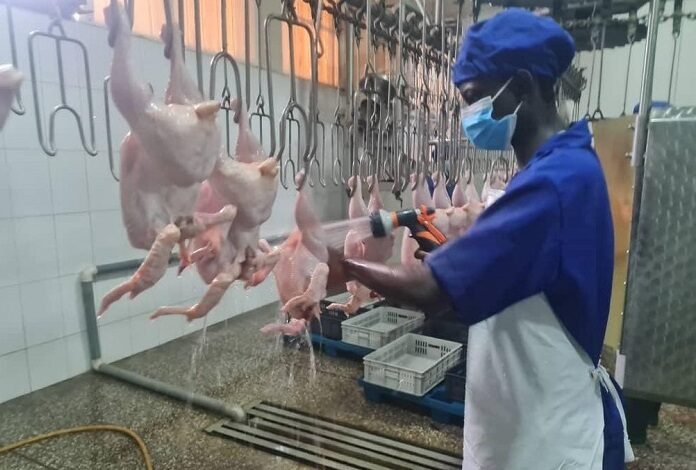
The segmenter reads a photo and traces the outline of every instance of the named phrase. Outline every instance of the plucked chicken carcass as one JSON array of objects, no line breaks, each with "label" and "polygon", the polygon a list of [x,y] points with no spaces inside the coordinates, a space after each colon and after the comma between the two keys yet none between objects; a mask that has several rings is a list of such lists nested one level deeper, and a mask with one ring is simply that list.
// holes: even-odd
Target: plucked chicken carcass
[{"label": "plucked chicken carcass", "polygon": [[[480,202],[477,190],[471,181],[465,182],[464,178],[460,178],[454,188],[452,200],[453,206],[450,213],[450,230],[453,236],[461,236],[470,228],[484,209],[484,205]],[[465,185],[466,189],[461,188]]]},{"label": "plucked chicken carcass", "polygon": [[[216,163],[220,152],[220,132],[216,122],[216,117],[220,107],[219,103],[214,101],[201,101],[194,103],[177,103],[161,104],[154,101],[150,87],[136,79],[130,57],[130,32],[127,18],[122,9],[115,2],[105,9],[105,18],[110,30],[109,43],[115,48],[111,70],[111,88],[113,100],[118,110],[129,124],[131,132],[166,180],[178,186],[186,187],[203,181],[208,178]],[[174,59],[181,54],[171,53]]]},{"label": "plucked chicken carcass", "polygon": [[193,238],[191,260],[195,263],[199,273],[209,287],[200,302],[191,307],[160,307],[151,318],[169,315],[185,315],[189,321],[207,315],[220,301],[231,284],[237,280],[246,280],[248,285],[256,285],[262,281],[255,273],[276,263],[281,254],[279,249],[274,250],[263,240],[259,238],[260,226],[270,217],[278,186],[278,164],[274,158],[266,158],[260,145],[251,133],[246,114],[240,103],[234,103],[238,108],[239,137],[236,149],[237,156],[235,160],[220,156],[209,179],[202,185],[196,208],[197,212],[213,213],[228,204],[236,209],[235,217],[230,223],[213,225]]},{"label": "plucked chicken carcass", "polygon": [[[363,303],[370,299],[372,290],[355,281],[348,281],[346,285],[347,291],[350,295],[348,300],[345,304],[333,303],[329,305],[327,309],[342,311],[349,316],[355,314]],[[348,215],[351,220],[368,216],[370,212],[363,199],[361,180],[359,176],[351,176],[348,181],[348,185],[352,192],[349,202]],[[368,253],[367,240],[358,232],[354,230],[349,230],[344,241],[344,255],[346,259],[367,259]],[[384,254],[379,252],[381,240],[388,240],[385,238],[380,240],[372,238],[375,243],[370,243],[369,254],[373,261],[385,261]],[[370,203],[374,206],[381,205],[381,201],[373,201],[374,197],[371,193]],[[372,187],[372,193],[379,192],[376,182]]]},{"label": "plucked chicken carcass", "polygon": [[[197,180],[187,185],[180,185],[169,177],[172,171],[162,171],[163,162],[154,157],[145,144],[165,140],[168,133],[186,132],[195,134],[202,128],[212,127],[213,131],[206,134],[219,141],[219,132],[215,130],[215,115],[220,106],[206,106],[200,109],[190,103],[199,102],[203,99],[195,88],[183,65],[183,54],[177,34],[171,57],[171,74],[164,107],[151,102],[151,92],[144,93],[146,86],[136,81],[129,58],[130,36],[125,13],[115,4],[105,10],[110,29],[110,38],[115,46],[111,82],[112,97],[132,128],[121,145],[121,167],[120,190],[123,220],[131,245],[137,248],[150,250],[144,262],[131,278],[115,288],[104,297],[98,313],[103,314],[110,305],[128,292],[132,298],[156,283],[166,272],[173,247],[179,244],[181,259],[187,259],[185,241],[212,226],[223,223],[229,223],[237,216],[234,206],[221,206],[217,213],[194,213],[200,184]],[[201,121],[201,125],[179,125],[179,114],[189,118],[192,112]],[[181,148],[175,158],[186,160],[188,148]],[[204,160],[208,155],[194,155]],[[149,134],[160,134],[149,140]]]},{"label": "plucked chicken carcass", "polygon": [[486,208],[494,202],[502,195],[507,184],[507,170],[498,166],[495,163],[486,176],[480,198]]},{"label": "plucked chicken carcass", "polygon": [[15,96],[21,85],[23,80],[23,74],[17,70],[12,65],[4,64],[0,66],[0,130],[2,130],[5,124],[13,103]]},{"label": "plucked chicken carcass", "polygon": [[434,173],[433,178],[437,183],[434,188],[433,193],[433,201],[435,209],[448,209],[452,206],[452,202],[447,192],[446,182],[446,178],[440,173]]},{"label": "plucked chicken carcass", "polygon": [[[274,266],[268,266],[257,273],[259,280],[273,272],[282,305],[281,311],[297,321],[283,329],[291,328],[295,331],[301,331],[301,327],[306,327],[306,322],[320,315],[319,301],[325,297],[329,270],[328,265],[328,252],[325,242],[326,237],[322,227],[309,202],[305,187],[296,194],[295,217],[297,227],[280,248],[280,257]],[[262,331],[268,333],[279,331],[279,326],[268,325]],[[303,176],[299,173],[298,178]]]}]

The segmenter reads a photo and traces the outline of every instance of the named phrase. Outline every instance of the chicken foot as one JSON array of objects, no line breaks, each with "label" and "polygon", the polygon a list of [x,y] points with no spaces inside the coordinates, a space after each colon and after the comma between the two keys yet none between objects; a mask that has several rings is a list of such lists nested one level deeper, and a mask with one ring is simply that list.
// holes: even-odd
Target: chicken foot
[{"label": "chicken foot", "polygon": [[[179,243],[179,250],[180,262],[178,273],[179,275],[191,264],[195,262],[189,253],[189,245],[191,240],[200,234],[216,226],[231,223],[235,219],[237,212],[237,207],[230,205],[226,205],[219,211],[215,213],[206,213],[196,212],[194,216],[180,217],[176,219],[175,224],[180,228],[181,232]],[[214,246],[209,241],[208,246],[196,250],[198,259],[214,255],[219,248]]]},{"label": "chicken foot", "polygon": [[329,266],[325,263],[318,263],[313,271],[309,285],[305,291],[301,294],[292,298],[282,307],[281,311],[291,316],[292,318],[309,320],[313,317],[319,318],[320,313],[319,302],[326,297],[326,287],[329,271]]},{"label": "chicken foot", "polygon": [[180,236],[180,230],[175,224],[168,224],[157,236],[157,237],[144,261],[133,276],[128,280],[117,286],[106,294],[102,300],[97,316],[100,317],[104,314],[111,304],[117,301],[125,294],[130,293],[130,298],[132,299],[145,290],[155,285],[165,274],[169,264],[169,260],[172,249],[179,242]]},{"label": "chicken foot", "polygon": [[215,277],[202,298],[198,303],[190,307],[174,306],[160,307],[151,315],[150,319],[155,319],[163,316],[176,315],[184,315],[189,322],[207,315],[213,308],[217,306],[229,288],[239,275],[238,270],[230,265],[231,269],[220,273]]}]

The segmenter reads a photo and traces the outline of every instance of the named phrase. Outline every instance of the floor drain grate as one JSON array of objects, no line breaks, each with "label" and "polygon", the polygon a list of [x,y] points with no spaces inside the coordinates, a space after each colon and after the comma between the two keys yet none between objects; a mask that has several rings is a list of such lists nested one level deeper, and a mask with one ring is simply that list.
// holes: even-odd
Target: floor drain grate
[{"label": "floor drain grate", "polygon": [[339,470],[410,470],[414,469],[433,470],[461,470],[462,460],[460,456],[417,446],[332,421],[297,410],[265,402],[261,402],[247,410],[248,423],[238,423],[226,420],[216,423],[205,430],[211,434],[231,439],[271,453],[323,468]]}]

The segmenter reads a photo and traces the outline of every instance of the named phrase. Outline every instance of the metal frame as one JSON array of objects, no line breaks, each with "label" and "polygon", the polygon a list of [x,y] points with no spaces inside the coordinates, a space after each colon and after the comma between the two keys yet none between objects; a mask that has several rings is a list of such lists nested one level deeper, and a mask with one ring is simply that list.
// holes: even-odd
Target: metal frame
[{"label": "metal frame", "polygon": [[[224,416],[238,422],[245,422],[246,414],[240,405],[231,405],[211,397],[197,393],[180,386],[156,380],[114,365],[107,363],[102,359],[101,346],[95,306],[94,291],[94,283],[100,280],[131,273],[140,266],[143,260],[131,260],[122,262],[94,266],[84,269],[80,274],[80,282],[83,310],[85,317],[91,364],[91,368],[95,372],[109,376],[165,396],[185,402],[198,407]],[[280,244],[286,239],[288,235],[274,236],[267,239],[270,244]],[[177,257],[171,257],[170,266],[178,265],[179,261]]]}]

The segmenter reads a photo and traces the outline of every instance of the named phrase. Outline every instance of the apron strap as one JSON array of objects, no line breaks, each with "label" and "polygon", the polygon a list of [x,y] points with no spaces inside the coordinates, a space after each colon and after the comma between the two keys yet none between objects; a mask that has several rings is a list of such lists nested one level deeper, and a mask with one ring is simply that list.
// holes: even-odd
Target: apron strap
[{"label": "apron strap", "polygon": [[594,379],[599,381],[604,389],[608,391],[618,409],[623,427],[624,441],[624,457],[625,462],[632,462],[636,460],[628,436],[626,419],[623,406],[617,390],[606,369],[601,365],[600,365],[591,371],[591,375]]}]

